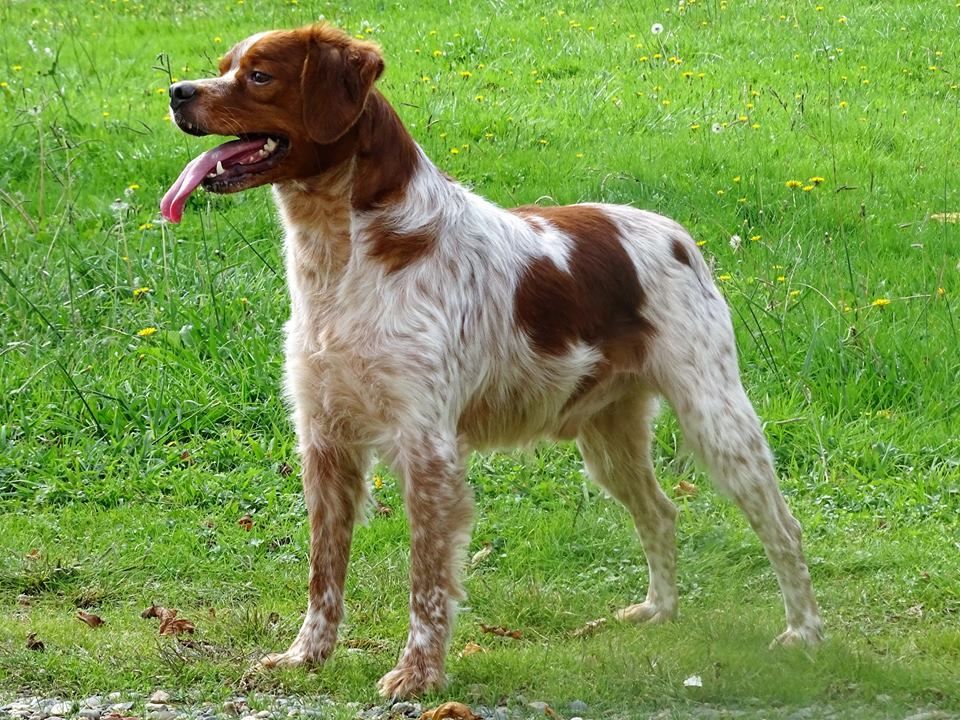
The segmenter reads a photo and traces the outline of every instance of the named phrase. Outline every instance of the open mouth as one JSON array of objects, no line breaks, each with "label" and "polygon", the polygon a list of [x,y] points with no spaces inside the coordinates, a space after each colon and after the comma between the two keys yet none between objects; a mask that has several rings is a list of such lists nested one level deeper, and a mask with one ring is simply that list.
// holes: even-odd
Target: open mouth
[{"label": "open mouth", "polygon": [[263,134],[250,134],[207,151],[190,162],[164,196],[160,206],[163,217],[174,223],[180,222],[186,201],[196,188],[202,185],[207,191],[219,193],[232,193],[263,183],[262,176],[278,164],[289,151],[291,143],[285,137]]}]

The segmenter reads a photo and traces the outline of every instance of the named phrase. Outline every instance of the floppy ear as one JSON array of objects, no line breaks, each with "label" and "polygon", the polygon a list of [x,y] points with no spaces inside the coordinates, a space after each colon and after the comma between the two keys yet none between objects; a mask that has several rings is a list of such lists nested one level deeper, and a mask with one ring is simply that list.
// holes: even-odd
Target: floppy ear
[{"label": "floppy ear", "polygon": [[357,42],[341,46],[311,38],[308,51],[301,74],[301,91],[304,125],[311,140],[321,144],[328,144],[337,140],[351,128],[359,118],[369,94],[384,68],[383,59],[378,49],[373,44]]}]

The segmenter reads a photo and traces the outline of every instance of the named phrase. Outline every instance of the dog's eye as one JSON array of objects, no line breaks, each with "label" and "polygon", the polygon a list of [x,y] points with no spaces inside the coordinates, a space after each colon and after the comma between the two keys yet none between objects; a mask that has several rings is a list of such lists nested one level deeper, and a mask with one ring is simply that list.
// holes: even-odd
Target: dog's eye
[{"label": "dog's eye", "polygon": [[252,71],[249,77],[253,83],[258,85],[262,85],[266,84],[272,80],[271,76],[263,72],[259,71]]}]

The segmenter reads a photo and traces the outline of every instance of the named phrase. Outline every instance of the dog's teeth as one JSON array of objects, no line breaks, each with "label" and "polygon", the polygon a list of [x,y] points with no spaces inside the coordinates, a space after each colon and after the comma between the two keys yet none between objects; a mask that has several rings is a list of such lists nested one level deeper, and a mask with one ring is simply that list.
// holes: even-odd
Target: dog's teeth
[{"label": "dog's teeth", "polygon": [[225,170],[223,166],[221,161],[218,161],[216,167],[216,171],[215,175],[219,176],[225,172]]},{"label": "dog's teeth", "polygon": [[278,145],[277,141],[272,138],[269,138],[264,145],[263,149],[268,153],[271,153]]}]

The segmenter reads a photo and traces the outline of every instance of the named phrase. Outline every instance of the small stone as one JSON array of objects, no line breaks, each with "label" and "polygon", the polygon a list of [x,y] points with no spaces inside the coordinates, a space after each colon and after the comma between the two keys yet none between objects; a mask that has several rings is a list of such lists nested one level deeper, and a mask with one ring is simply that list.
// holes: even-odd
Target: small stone
[{"label": "small stone", "polygon": [[[119,702],[112,704],[109,708],[111,712],[115,712],[121,714],[126,713],[133,708],[135,702],[129,701],[125,702]],[[112,694],[110,695],[111,699],[112,699]]]},{"label": "small stone", "polygon": [[272,717],[272,712],[268,710],[262,710],[256,713],[256,718],[266,719]]},{"label": "small stone", "polygon": [[152,694],[149,699],[150,703],[162,704],[166,704],[170,702],[171,698],[170,694],[167,692],[162,690],[158,690]]},{"label": "small stone", "polygon": [[542,714],[551,716],[556,713],[554,712],[547,702],[540,701],[532,701],[527,703],[528,707]]},{"label": "small stone", "polygon": [[256,715],[250,714],[243,716],[242,720],[257,720]]},{"label": "small stone", "polygon": [[123,694],[120,692],[113,692],[108,695],[108,699],[113,702],[117,702],[123,699]]},{"label": "small stone", "polygon": [[419,717],[421,713],[422,708],[420,703],[416,703],[405,701],[394,703],[390,708],[389,711],[391,715],[395,715],[414,716]]},{"label": "small stone", "polygon": [[83,708],[78,712],[79,716],[88,720],[99,720],[102,714],[102,710],[99,708],[91,708]]},{"label": "small stone", "polygon": [[584,701],[577,699],[570,701],[568,706],[569,712],[579,715],[588,711],[589,707]]},{"label": "small stone", "polygon": [[175,720],[178,716],[177,712],[164,706],[164,709],[160,710],[147,711],[146,716],[148,720]]},{"label": "small stone", "polygon": [[86,698],[82,703],[84,707],[89,708],[101,708],[103,704],[103,699],[100,695],[96,695]]}]

